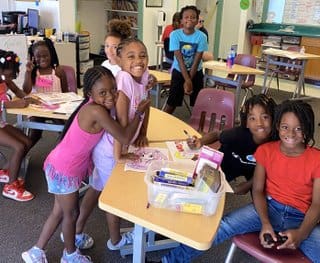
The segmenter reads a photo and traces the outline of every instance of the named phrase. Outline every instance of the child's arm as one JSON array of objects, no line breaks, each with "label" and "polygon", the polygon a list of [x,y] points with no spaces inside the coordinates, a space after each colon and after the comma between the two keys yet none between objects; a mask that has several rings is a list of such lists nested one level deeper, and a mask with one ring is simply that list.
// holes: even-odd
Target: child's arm
[{"label": "child's arm", "polygon": [[265,186],[266,174],[265,169],[262,165],[257,162],[254,174],[253,183],[253,191],[252,189],[253,199],[254,205],[256,210],[259,215],[262,226],[260,233],[260,240],[261,244],[265,247],[268,247],[273,246],[264,241],[263,234],[267,233],[271,234],[271,235],[276,242],[276,236],[274,232],[268,216],[268,212],[265,191]]},{"label": "child's arm", "polygon": [[33,84],[32,81],[31,74],[34,67],[34,63],[33,62],[29,60],[26,65],[25,77],[24,80],[23,87],[23,91],[27,94],[31,93]]},{"label": "child's arm", "polygon": [[193,149],[198,149],[202,147],[204,145],[206,145],[214,143],[219,140],[221,132],[220,130],[214,130],[210,132],[203,135],[202,138],[198,138],[197,136],[192,136],[192,137],[187,139],[187,143],[190,148]]},{"label": "child's arm", "polygon": [[313,188],[312,201],[310,206],[306,213],[301,225],[298,229],[292,229],[278,233],[281,235],[288,237],[287,241],[281,245],[276,248],[283,249],[287,248],[291,249],[298,248],[301,242],[308,237],[311,232],[314,228],[319,222],[320,218],[320,178],[315,178],[313,184]]},{"label": "child's arm", "polygon": [[179,64],[179,67],[181,71],[181,73],[184,79],[184,87],[185,93],[189,95],[192,93],[193,89],[192,79],[191,79],[186,67],[184,63],[182,55],[180,50],[175,50],[174,52],[174,56],[175,56]]},{"label": "child's arm", "polygon": [[59,66],[57,68],[56,66],[55,73],[57,77],[59,77],[61,84],[61,88],[62,92],[67,92],[69,91],[68,87],[67,78],[64,70]]},{"label": "child's arm", "polygon": [[9,89],[19,98],[24,98],[26,95],[24,91],[18,88],[14,82],[10,79],[6,80],[5,81],[8,89]]},{"label": "child's arm", "polygon": [[198,67],[201,60],[202,60],[203,52],[197,52],[194,58],[194,60],[191,68],[189,74],[190,74],[190,78],[193,79],[195,75],[198,70]]},{"label": "child's arm", "polygon": [[148,146],[147,132],[148,122],[149,122],[150,108],[146,110],[143,122],[141,127],[140,132],[137,138],[134,143],[135,146],[137,147],[141,147]]}]

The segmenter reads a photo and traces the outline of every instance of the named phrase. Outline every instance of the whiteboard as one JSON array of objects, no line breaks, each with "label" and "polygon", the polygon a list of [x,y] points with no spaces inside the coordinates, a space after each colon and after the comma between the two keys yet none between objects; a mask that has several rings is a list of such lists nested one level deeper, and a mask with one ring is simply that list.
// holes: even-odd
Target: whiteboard
[{"label": "whiteboard", "polygon": [[22,86],[24,79],[28,54],[27,36],[23,35],[0,35],[0,49],[8,51],[12,51],[16,53],[20,58],[21,63],[20,68],[20,72],[16,80],[14,81],[19,88],[22,88]]}]

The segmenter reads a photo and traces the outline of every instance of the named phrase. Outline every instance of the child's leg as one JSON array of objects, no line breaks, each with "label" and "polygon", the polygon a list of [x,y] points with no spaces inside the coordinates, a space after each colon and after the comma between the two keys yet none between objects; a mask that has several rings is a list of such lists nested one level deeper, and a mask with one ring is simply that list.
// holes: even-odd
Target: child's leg
[{"label": "child's leg", "polygon": [[30,148],[30,142],[28,138],[19,130],[9,125],[8,125],[1,129],[0,130],[0,144],[5,146],[8,147],[13,150],[9,163],[9,177],[10,175],[9,183],[12,183],[17,178],[22,160],[25,155]]},{"label": "child's leg", "polygon": [[305,255],[313,262],[319,262],[320,256],[320,241],[319,243],[320,237],[320,225],[318,224],[313,230],[307,239],[306,239],[300,244],[300,248]]},{"label": "child's leg", "polygon": [[120,230],[120,219],[118,216],[108,213],[106,213],[108,227],[111,241],[113,245],[115,245],[119,243],[121,239]]},{"label": "child's leg", "polygon": [[56,199],[60,206],[62,210],[63,215],[62,220],[62,231],[64,239],[65,248],[68,254],[69,254],[73,253],[76,249],[75,244],[75,237],[76,223],[79,213],[79,195],[77,190],[76,192],[68,194],[66,194],[56,195]]},{"label": "child's leg", "polygon": [[97,205],[99,196],[101,192],[96,190],[91,187],[86,191],[84,198],[83,196],[83,199],[80,208],[80,212],[76,225],[76,234],[78,234],[82,233],[86,222],[92,211],[96,206]]},{"label": "child's leg", "polygon": [[[29,135],[30,138],[32,142],[32,146],[33,146],[41,139],[42,131],[43,130],[31,129]],[[41,122],[45,122],[46,119],[45,118],[35,117],[30,117],[31,122],[32,121]]]},{"label": "child's leg", "polygon": [[37,248],[43,249],[45,248],[49,240],[54,233],[56,229],[59,225],[62,219],[63,213],[62,209],[57,199],[57,195],[55,195],[54,207],[53,208],[50,214],[43,227],[42,231],[36,244]]}]

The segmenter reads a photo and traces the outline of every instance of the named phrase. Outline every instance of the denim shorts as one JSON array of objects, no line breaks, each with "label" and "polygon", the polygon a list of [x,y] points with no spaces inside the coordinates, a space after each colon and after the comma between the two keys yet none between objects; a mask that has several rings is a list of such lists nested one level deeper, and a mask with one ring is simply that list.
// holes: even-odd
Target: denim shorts
[{"label": "denim shorts", "polygon": [[79,190],[81,186],[81,179],[80,181],[76,178],[74,178],[68,177],[62,174],[55,171],[54,167],[52,167],[49,163],[45,168],[45,174],[48,186],[48,192],[54,194],[70,194],[75,192]]}]

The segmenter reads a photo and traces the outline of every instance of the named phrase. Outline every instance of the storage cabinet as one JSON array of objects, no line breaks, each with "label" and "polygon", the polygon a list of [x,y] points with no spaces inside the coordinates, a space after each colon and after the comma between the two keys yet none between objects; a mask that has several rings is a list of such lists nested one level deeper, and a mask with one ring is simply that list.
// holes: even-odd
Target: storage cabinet
[{"label": "storage cabinet", "polygon": [[138,0],[106,0],[105,3],[105,9],[107,18],[107,22],[108,21],[115,18],[118,19],[125,20],[129,20],[131,24],[132,34],[133,36],[137,36],[139,28],[138,27]]},{"label": "storage cabinet", "polygon": [[[320,80],[320,60],[318,59],[311,59],[306,63],[305,74],[305,78],[311,79],[314,80]],[[300,45],[305,47],[305,52],[313,54],[320,55],[320,38],[304,37],[302,37],[301,43],[302,44]]]}]

